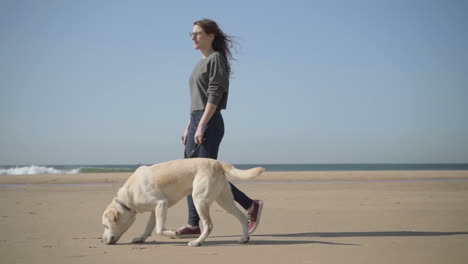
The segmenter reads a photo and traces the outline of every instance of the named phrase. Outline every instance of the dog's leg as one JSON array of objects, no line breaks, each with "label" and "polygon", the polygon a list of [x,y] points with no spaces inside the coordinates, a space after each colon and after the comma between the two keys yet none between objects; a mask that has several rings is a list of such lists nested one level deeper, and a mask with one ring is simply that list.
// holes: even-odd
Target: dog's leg
[{"label": "dog's leg", "polygon": [[135,237],[132,241],[132,243],[142,243],[150,236],[153,231],[155,227],[156,222],[155,221],[155,211],[152,211],[149,219],[144,232],[141,236],[137,237]]},{"label": "dog's leg", "polygon": [[226,183],[223,190],[220,194],[216,200],[216,201],[220,206],[221,207],[229,213],[235,216],[239,221],[242,227],[243,236],[242,237],[239,241],[240,244],[246,243],[249,241],[248,228],[248,221],[246,215],[235,205],[232,192],[230,187],[228,183],[226,181]]},{"label": "dog's leg", "polygon": [[157,205],[155,210],[156,214],[156,233],[159,235],[175,238],[176,236],[176,231],[172,230],[167,230],[165,227],[166,220],[167,214],[167,201],[159,201]]},{"label": "dog's leg", "polygon": [[209,209],[211,201],[205,197],[200,197],[195,195],[191,195],[193,196],[194,204],[202,222],[202,232],[200,236],[195,240],[189,242],[188,245],[191,246],[201,246],[204,241],[208,236],[211,232],[213,228],[213,224],[209,213]]}]

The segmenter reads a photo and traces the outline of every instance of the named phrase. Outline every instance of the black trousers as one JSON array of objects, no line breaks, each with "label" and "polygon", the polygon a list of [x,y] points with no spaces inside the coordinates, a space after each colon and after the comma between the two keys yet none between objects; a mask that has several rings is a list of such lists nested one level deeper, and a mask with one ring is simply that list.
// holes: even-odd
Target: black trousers
[{"label": "black trousers", "polygon": [[[220,111],[216,111],[206,126],[204,137],[204,141],[197,151],[193,153],[193,151],[196,147],[194,140],[194,136],[195,134],[202,116],[203,116],[204,110],[192,111],[185,147],[185,158],[192,158],[199,157],[217,159],[220,144],[224,135],[224,121]],[[246,210],[251,207],[253,202],[250,198],[231,183],[230,184],[235,201],[241,205]],[[188,224],[195,226],[199,226],[200,219],[193,202],[192,196],[190,194],[187,198],[189,213],[188,220]]]}]

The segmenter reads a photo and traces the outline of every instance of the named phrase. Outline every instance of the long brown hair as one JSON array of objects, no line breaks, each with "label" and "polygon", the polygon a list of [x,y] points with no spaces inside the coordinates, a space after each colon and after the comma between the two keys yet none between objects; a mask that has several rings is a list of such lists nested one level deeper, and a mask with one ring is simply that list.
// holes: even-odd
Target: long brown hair
[{"label": "long brown hair", "polygon": [[231,76],[231,60],[235,60],[232,55],[231,50],[236,43],[233,36],[228,35],[222,31],[215,21],[206,18],[204,19],[198,20],[193,23],[193,25],[198,25],[203,29],[206,34],[211,34],[212,32],[215,36],[212,43],[212,49],[220,53],[224,57],[226,61],[227,71],[229,76]]}]

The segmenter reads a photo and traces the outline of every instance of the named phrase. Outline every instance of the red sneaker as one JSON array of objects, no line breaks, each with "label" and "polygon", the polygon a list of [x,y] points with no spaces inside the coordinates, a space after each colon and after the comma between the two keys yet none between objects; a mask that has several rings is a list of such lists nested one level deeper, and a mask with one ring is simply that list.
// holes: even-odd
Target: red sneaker
[{"label": "red sneaker", "polygon": [[259,224],[263,206],[263,201],[259,200],[253,200],[253,205],[254,207],[252,212],[250,213],[248,213],[248,230],[249,234],[252,234],[254,232],[258,225]]},{"label": "red sneaker", "polygon": [[179,238],[196,238],[200,236],[201,232],[200,228],[198,227],[191,229],[191,228],[187,226],[183,226],[178,230],[176,232],[176,237]]}]

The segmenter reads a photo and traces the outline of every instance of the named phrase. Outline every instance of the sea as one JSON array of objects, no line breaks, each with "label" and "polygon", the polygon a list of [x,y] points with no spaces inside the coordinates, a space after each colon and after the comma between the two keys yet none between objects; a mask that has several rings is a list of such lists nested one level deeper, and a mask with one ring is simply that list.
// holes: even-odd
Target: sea
[{"label": "sea", "polygon": [[[371,164],[233,164],[240,169],[246,169],[259,166],[263,167],[268,171],[380,171],[403,170],[468,170],[468,163],[389,163],[377,164],[373,163]],[[89,173],[102,173],[133,172],[138,167],[145,164],[129,164],[127,165],[0,165],[0,175],[22,175],[45,174],[66,174]]]}]

